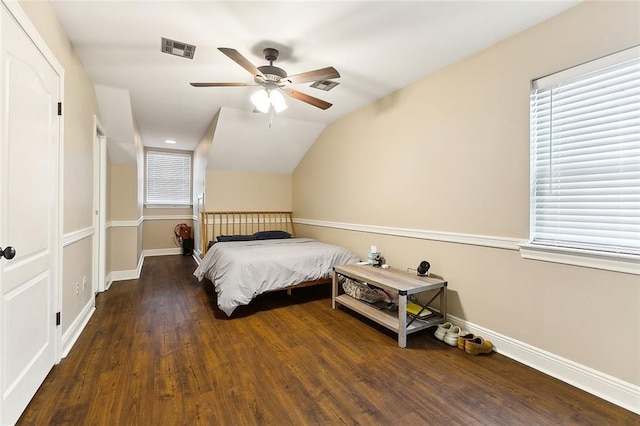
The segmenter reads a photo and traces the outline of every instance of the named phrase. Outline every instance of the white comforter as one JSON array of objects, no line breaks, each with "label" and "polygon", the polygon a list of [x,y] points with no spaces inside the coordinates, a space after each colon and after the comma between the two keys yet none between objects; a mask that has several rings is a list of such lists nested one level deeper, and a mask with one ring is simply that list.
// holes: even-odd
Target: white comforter
[{"label": "white comforter", "polygon": [[230,316],[237,306],[248,304],[254,297],[266,291],[282,288],[302,282],[331,277],[333,266],[359,262],[359,258],[354,254],[341,247],[306,238],[291,238],[289,239],[262,240],[216,243],[210,248],[205,257],[193,274],[201,281],[206,276],[214,284],[220,309]]}]

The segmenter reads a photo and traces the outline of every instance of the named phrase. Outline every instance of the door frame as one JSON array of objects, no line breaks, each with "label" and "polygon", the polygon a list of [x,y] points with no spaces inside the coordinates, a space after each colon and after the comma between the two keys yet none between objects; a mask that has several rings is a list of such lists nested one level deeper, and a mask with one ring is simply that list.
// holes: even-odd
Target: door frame
[{"label": "door frame", "polygon": [[93,288],[94,297],[98,292],[106,291],[106,184],[107,174],[106,170],[107,166],[107,137],[105,129],[96,115],[94,115],[94,175],[93,179],[94,185],[94,218],[93,222],[94,230],[94,241],[93,248],[94,252],[93,261]]}]

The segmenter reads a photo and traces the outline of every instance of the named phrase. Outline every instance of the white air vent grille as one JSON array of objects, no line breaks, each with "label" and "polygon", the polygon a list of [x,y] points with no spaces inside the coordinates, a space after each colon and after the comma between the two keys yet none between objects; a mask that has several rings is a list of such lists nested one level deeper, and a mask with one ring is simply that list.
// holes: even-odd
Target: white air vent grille
[{"label": "white air vent grille", "polygon": [[320,80],[322,81],[317,81],[311,84],[310,87],[325,91],[329,91],[330,90],[337,86],[340,83],[328,80]]},{"label": "white air vent grille", "polygon": [[161,51],[164,53],[170,54],[190,59],[193,59],[195,52],[196,46],[162,37],[161,40]]}]

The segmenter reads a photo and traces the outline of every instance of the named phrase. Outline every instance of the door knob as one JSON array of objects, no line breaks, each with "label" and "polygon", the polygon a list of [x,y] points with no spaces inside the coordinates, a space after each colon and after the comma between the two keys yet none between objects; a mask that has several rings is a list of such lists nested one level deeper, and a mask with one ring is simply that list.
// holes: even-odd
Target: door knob
[{"label": "door knob", "polygon": [[0,247],[0,259],[3,255],[7,260],[13,259],[14,258],[16,254],[16,250],[12,247],[11,246],[7,246],[4,250]]}]

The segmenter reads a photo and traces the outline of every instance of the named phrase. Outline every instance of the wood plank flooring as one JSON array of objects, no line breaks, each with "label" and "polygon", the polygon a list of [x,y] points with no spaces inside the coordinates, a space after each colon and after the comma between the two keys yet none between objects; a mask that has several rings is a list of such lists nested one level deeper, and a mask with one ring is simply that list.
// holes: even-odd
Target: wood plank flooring
[{"label": "wood plank flooring", "polygon": [[329,286],[298,289],[289,297],[283,291],[259,296],[250,306],[239,308],[230,320],[217,308],[215,293],[210,282],[199,283],[192,275],[196,263],[186,256],[147,257],[140,279],[114,283],[110,289],[98,296],[96,312],[68,356],[55,366],[19,421],[19,425],[153,425],[386,424],[533,424],[640,424],[639,416],[497,354],[474,357],[434,339],[432,329],[409,336],[407,349],[398,349],[395,335],[345,310],[331,310]]}]

